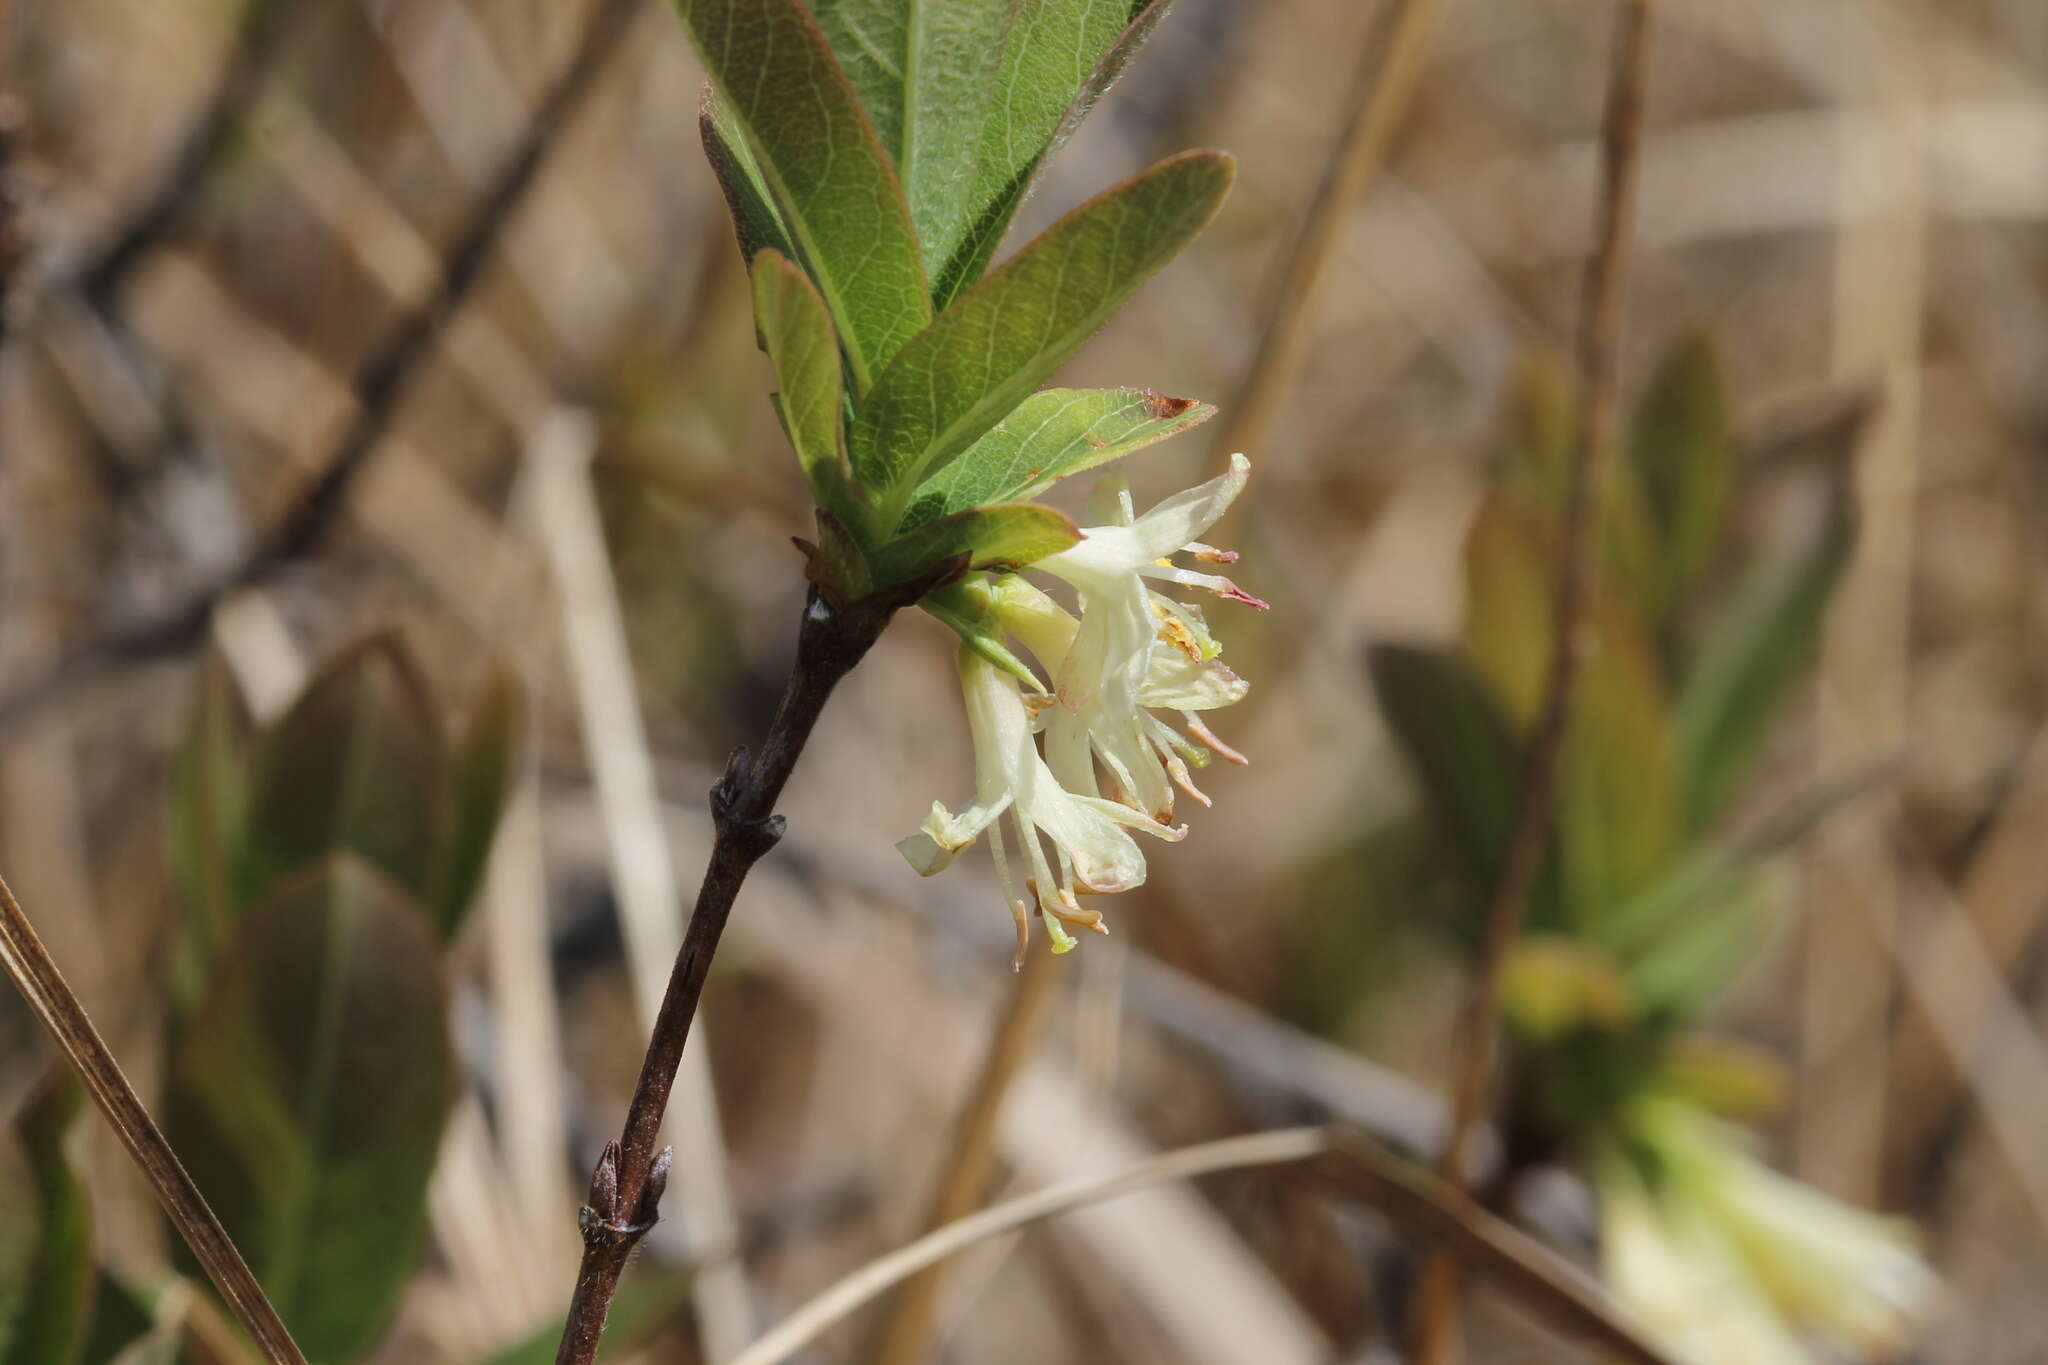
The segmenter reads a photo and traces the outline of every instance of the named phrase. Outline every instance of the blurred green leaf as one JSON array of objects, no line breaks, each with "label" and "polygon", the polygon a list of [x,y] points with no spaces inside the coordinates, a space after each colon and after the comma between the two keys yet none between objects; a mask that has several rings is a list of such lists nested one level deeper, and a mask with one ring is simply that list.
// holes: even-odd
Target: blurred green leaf
[{"label": "blurred green leaf", "polygon": [[881,586],[901,582],[949,557],[963,553],[971,554],[971,570],[1000,566],[1018,568],[1070,547],[1080,541],[1080,532],[1071,519],[1051,508],[1035,504],[993,504],[948,516],[926,524],[886,544],[875,554],[876,579]]},{"label": "blurred green leaf", "polygon": [[311,682],[258,746],[239,889],[240,905],[252,905],[282,881],[333,851],[352,850],[389,876],[423,906],[433,903],[443,745],[437,716],[429,694],[399,636],[388,631],[370,637],[338,655]]},{"label": "blurred green leaf", "polygon": [[760,250],[773,248],[789,259],[796,253],[732,109],[712,84],[705,84],[700,100],[699,129],[706,156],[726,200],[743,259],[750,267]]},{"label": "blurred green leaf", "polygon": [[776,408],[819,507],[845,508],[851,484],[851,469],[845,454],[842,427],[844,397],[839,348],[825,303],[804,273],[777,251],[765,250],[755,258],[752,279],[756,325],[763,346],[775,369],[780,390]]},{"label": "blurred green leaf", "polygon": [[[185,1314],[174,1307],[160,1316],[151,1299],[115,1277],[102,1273],[99,1277],[89,1329],[79,1359],[80,1365],[166,1365],[190,1358],[185,1345]],[[182,1296],[191,1292],[183,1280],[172,1278],[168,1283]]]},{"label": "blurred green leaf", "polygon": [[1061,479],[1101,466],[1199,424],[1215,413],[1213,406],[1144,389],[1050,389],[1034,393],[951,463],[917,488],[904,524],[911,528],[941,516],[993,502],[1028,500]]},{"label": "blurred green leaf", "polygon": [[[1372,649],[1369,658],[1376,691],[1392,732],[1418,777],[1439,828],[1454,848],[1455,860],[1476,899],[1485,898],[1497,877],[1514,818],[1521,763],[1520,748],[1498,703],[1463,660],[1445,653],[1385,643]],[[1532,892],[1529,923],[1555,926],[1558,913],[1558,870],[1554,856],[1549,856]]]},{"label": "blurred green leaf", "polygon": [[235,918],[234,868],[238,865],[248,793],[252,722],[230,671],[219,655],[209,652],[200,664],[185,732],[173,761],[169,780],[168,853],[172,876],[190,920],[179,953],[175,990],[185,1004],[198,992],[206,965]]},{"label": "blurred green leaf", "polygon": [[969,203],[986,112],[997,92],[1009,90],[996,79],[1017,4],[1004,0],[810,0],[814,14],[896,166],[927,260],[946,261],[969,226]]},{"label": "blurred green leaf", "polygon": [[130,1341],[109,1359],[108,1365],[173,1365],[187,1357],[184,1315],[180,1312],[155,1323],[145,1332]]},{"label": "blurred green leaf", "polygon": [[376,1343],[412,1271],[424,1210],[424,1197],[452,1091],[454,1065],[446,1027],[437,948],[423,915],[386,878],[352,854],[340,853],[306,871],[244,919],[217,968],[207,996],[179,1040],[169,1068],[168,1111],[174,1145],[311,1360],[357,1360]]},{"label": "blurred green leaf", "polygon": [[[1571,372],[1550,351],[1534,350],[1526,355],[1510,396],[1498,453],[1499,485],[1532,516],[1554,533],[1563,524],[1578,433],[1577,388]],[[1599,564],[1603,581],[1647,623],[1660,622],[1669,606],[1665,585],[1669,575],[1661,568],[1651,519],[1635,469],[1619,463],[1610,465],[1602,498],[1603,529]]]},{"label": "blurred green leaf", "polygon": [[1527,513],[1511,506],[1497,495],[1488,495],[1468,530],[1464,551],[1466,586],[1464,642],[1479,675],[1492,687],[1516,732],[1532,725],[1543,703],[1552,648],[1555,571],[1549,559],[1552,537],[1544,537]]},{"label": "blurred green leaf", "polygon": [[1576,389],[1570,369],[1553,351],[1534,347],[1524,353],[1515,372],[1501,420],[1496,459],[1499,485],[1529,495],[1530,500],[1553,516],[1562,508],[1569,484],[1572,455],[1577,432]]},{"label": "blurred green leaf", "polygon": [[1686,1034],[1672,1040],[1662,1074],[1664,1082],[1714,1114],[1741,1121],[1758,1121],[1780,1111],[1791,1084],[1789,1068],[1779,1057],[1757,1046],[1734,1039],[1700,1034]]},{"label": "blurred green leaf", "polygon": [[[690,1307],[694,1290],[694,1275],[655,1272],[638,1261],[628,1272],[612,1302],[605,1337],[610,1352],[623,1356],[651,1345],[656,1335],[676,1324]],[[561,1316],[557,1316],[524,1340],[487,1357],[483,1365],[553,1365],[561,1337]]]},{"label": "blurred green leaf", "polygon": [[915,488],[1006,417],[1092,334],[1138,286],[1169,261],[1213,216],[1231,182],[1234,163],[1219,153],[1197,151],[1172,157],[1074,210],[969,291],[903,350],[867,396],[848,440],[856,472],[870,489],[886,490],[882,523],[891,526],[899,518]]},{"label": "blurred green leaf", "polygon": [[467,729],[454,746],[443,793],[447,809],[437,826],[446,831],[446,843],[437,862],[436,893],[428,910],[444,942],[453,939],[482,882],[511,783],[523,735],[524,706],[519,676],[511,668],[501,665],[494,669],[478,698]]},{"label": "blurred green leaf", "polygon": [[96,1275],[90,1198],[65,1149],[65,1139],[81,1107],[84,1091],[69,1071],[52,1070],[0,1143],[0,1365],[67,1365],[79,1357],[89,1323]]},{"label": "blurred green leaf", "polygon": [[1543,1064],[1527,1094],[1530,1119],[1538,1116],[1554,1136],[1570,1141],[1611,1130],[1618,1113],[1655,1081],[1666,1055],[1664,1030],[1641,1026],[1617,1030],[1588,1028],[1562,1034],[1542,1047]]},{"label": "blurred green leaf", "polygon": [[1720,540],[1734,477],[1734,460],[1725,387],[1710,336],[1698,331],[1681,339],[1663,358],[1635,412],[1628,441],[1629,461],[1661,540],[1662,602],[1678,604],[1707,566]]},{"label": "blurred green leaf", "polygon": [[1768,861],[1744,852],[1710,847],[1696,851],[1603,920],[1598,940],[1625,965],[1632,985],[1647,1011],[1683,1017],[1702,1007],[1761,946],[1784,892],[1782,876]]},{"label": "blurred green leaf", "polygon": [[[1589,641],[1577,673],[1572,719],[1559,774],[1557,835],[1571,923],[1587,927],[1662,875],[1677,845],[1680,787],[1658,662],[1638,618],[1596,583],[1588,612]],[[1554,533],[1498,496],[1487,498],[1468,535],[1466,644],[1482,676],[1494,687],[1518,733],[1528,733],[1543,704],[1555,634],[1553,592],[1559,548]]]},{"label": "blurred green leaf", "polygon": [[1701,904],[1695,914],[1673,918],[1663,939],[1629,965],[1629,977],[1646,1009],[1688,1018],[1702,1010],[1756,954],[1768,939],[1783,886],[1770,868],[1758,868],[1748,877],[1731,878],[1721,894]]},{"label": "blurred green leaf", "polygon": [[755,165],[799,258],[832,310],[857,394],[930,319],[931,305],[919,248],[895,169],[816,22],[797,0],[675,0],[676,6],[754,157]]},{"label": "blurred green leaf", "polygon": [[977,164],[967,202],[969,226],[951,254],[930,253],[937,268],[933,298],[942,310],[983,275],[1020,207],[1035,187],[1046,165],[1120,75],[1169,8],[1172,0],[1037,0],[1019,7],[993,88],[1003,96],[989,103],[980,135]]},{"label": "blurred green leaf", "polygon": [[1856,532],[1848,500],[1837,498],[1817,542],[1790,566],[1768,565],[1755,571],[1704,637],[1678,697],[1675,721],[1684,780],[1684,810],[1687,828],[1701,831],[1720,815],[1759,748],[1782,701],[1814,656],[1827,606],[1851,556]]},{"label": "blurred green leaf", "polygon": [[1554,1041],[1566,1035],[1588,1029],[1618,1032],[1636,1020],[1636,1002],[1616,962],[1592,944],[1558,934],[1532,934],[1513,943],[1503,967],[1500,991],[1502,1012],[1524,1038],[1540,1042]]}]

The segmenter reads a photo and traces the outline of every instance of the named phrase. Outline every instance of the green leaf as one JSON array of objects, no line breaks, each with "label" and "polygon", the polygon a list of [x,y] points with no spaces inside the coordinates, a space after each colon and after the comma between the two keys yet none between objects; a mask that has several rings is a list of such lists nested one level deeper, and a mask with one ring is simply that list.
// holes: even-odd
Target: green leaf
[{"label": "green leaf", "polygon": [[1500,992],[1502,1014],[1524,1038],[1547,1043],[1584,1030],[1619,1032],[1636,1021],[1637,1003],[1615,961],[1597,947],[1581,940],[1554,933],[1533,933],[1514,942],[1503,965]]},{"label": "green leaf", "polygon": [[977,166],[967,204],[970,225],[958,245],[947,256],[931,253],[940,262],[933,297],[944,308],[982,276],[1023,202],[1035,188],[1047,164],[1120,75],[1170,7],[1171,0],[1137,0],[1038,0],[1022,5],[1002,55],[1002,68],[994,85],[1002,97],[990,102],[981,132]]},{"label": "green leaf", "polygon": [[1700,1034],[1686,1034],[1673,1039],[1661,1073],[1664,1083],[1714,1115],[1753,1124],[1780,1112],[1791,1087],[1790,1069],[1779,1056],[1744,1040]]},{"label": "green leaf", "polygon": [[[1628,967],[1629,979],[1646,1009],[1677,1018],[1698,1015],[1765,943],[1778,912],[1787,901],[1786,874],[1783,868],[1744,859],[1725,859],[1689,887],[1691,902],[1681,906],[1676,893],[1661,906],[1662,936],[1635,955]],[[1632,910],[1631,917],[1652,918]]]},{"label": "green leaf", "polygon": [[[150,1299],[115,1277],[103,1274],[99,1279],[89,1326],[79,1358],[81,1365],[109,1365],[120,1360],[131,1348],[156,1337],[160,1327]],[[179,1321],[179,1315],[166,1314],[166,1320]]]},{"label": "green leaf", "polygon": [[1105,464],[1206,421],[1215,411],[1214,406],[1145,389],[1053,389],[1036,392],[931,479],[918,486],[904,521],[909,528],[948,514],[989,503],[1030,499],[1061,479]]},{"label": "green leaf", "polygon": [[209,652],[200,666],[185,732],[172,764],[169,782],[168,853],[173,879],[190,920],[179,947],[176,990],[186,1004],[197,991],[213,951],[228,932],[235,915],[234,869],[239,862],[248,792],[252,723],[229,669],[219,655]]},{"label": "green leaf", "polygon": [[439,824],[446,841],[438,859],[435,895],[428,910],[444,942],[453,939],[483,880],[520,751],[524,716],[523,698],[518,673],[502,665],[494,670],[478,699],[467,729],[453,749],[444,794],[445,811]]},{"label": "green leaf", "polygon": [[750,266],[760,250],[773,248],[787,257],[795,255],[787,233],[731,108],[710,83],[706,83],[700,96],[699,129],[706,155],[727,203],[743,259]]},{"label": "green leaf", "polygon": [[1054,509],[1036,504],[993,504],[948,516],[920,527],[884,545],[874,558],[878,587],[901,582],[955,555],[970,554],[969,570],[996,567],[1020,568],[1078,543],[1081,534],[1071,519]]},{"label": "green leaf", "polygon": [[1646,1010],[1666,1016],[1683,1016],[1701,1010],[1762,944],[1773,916],[1787,901],[1784,870],[1768,856],[1782,845],[1767,850],[1704,845],[1673,865],[1664,875],[1605,917],[1596,930],[1599,943],[1625,966],[1632,985]]},{"label": "green leaf", "polygon": [[777,409],[818,506],[844,507],[850,490],[851,470],[845,455],[842,422],[844,400],[839,347],[824,301],[801,270],[772,248],[756,256],[752,275],[755,316],[761,343],[775,369],[780,388]]},{"label": "green leaf", "polygon": [[848,440],[856,472],[870,489],[887,490],[881,524],[896,524],[914,488],[1001,421],[1081,345],[1136,288],[1170,260],[1214,214],[1230,184],[1234,164],[1221,153],[1197,151],[1170,158],[1074,210],[958,300],[902,351],[867,396]]},{"label": "green leaf", "polygon": [[[1381,644],[1370,650],[1369,663],[1376,692],[1390,728],[1419,782],[1438,829],[1450,845],[1461,880],[1475,903],[1488,894],[1497,877],[1514,821],[1521,761],[1520,748],[1496,699],[1462,659],[1444,653],[1396,644]],[[1555,857],[1548,856],[1532,895],[1529,922],[1537,926],[1557,924],[1557,870]]]},{"label": "green leaf", "polygon": [[389,876],[424,905],[432,903],[443,744],[438,719],[425,686],[397,634],[377,633],[340,654],[315,678],[259,745],[246,824],[247,836],[238,888],[240,905],[250,906],[283,880],[335,850],[351,849]]},{"label": "green leaf", "polygon": [[[1676,848],[1680,817],[1679,779],[1659,664],[1639,617],[1596,583],[1588,612],[1589,642],[1577,671],[1571,725],[1559,772],[1557,834],[1566,899],[1572,925],[1586,928],[1661,875]],[[1468,535],[1466,645],[1481,674],[1502,700],[1518,734],[1530,732],[1543,705],[1555,639],[1553,594],[1559,545],[1550,529],[1497,495],[1486,500]]]},{"label": "green leaf", "polygon": [[1734,461],[1725,388],[1712,341],[1703,331],[1684,338],[1663,358],[1634,415],[1627,449],[1646,505],[1662,542],[1663,601],[1676,605],[1705,569],[1720,541],[1734,475]]},{"label": "green leaf", "polygon": [[814,19],[797,0],[674,0],[714,80],[729,103],[796,253],[824,297],[836,321],[857,394],[932,317],[921,254],[896,172]]},{"label": "green leaf", "polygon": [[[1570,492],[1578,429],[1577,387],[1570,370],[1551,351],[1533,350],[1525,358],[1511,394],[1498,455],[1500,485],[1526,510],[1553,532],[1562,525]],[[1634,466],[1616,462],[1609,467],[1602,499],[1601,575],[1609,590],[1627,602],[1647,624],[1661,621],[1671,605],[1666,567],[1661,563],[1651,518]]]},{"label": "green leaf", "polygon": [[1705,829],[1723,810],[1769,729],[1777,708],[1814,655],[1828,602],[1850,559],[1856,534],[1849,502],[1838,497],[1818,541],[1788,568],[1771,564],[1755,572],[1706,635],[1684,682],[1674,718],[1684,780],[1684,819],[1691,830]]},{"label": "green leaf", "polygon": [[999,90],[998,71],[1016,7],[1012,0],[812,0],[811,8],[897,168],[927,259],[945,261],[969,227],[969,204],[987,110]]},{"label": "green leaf", "polygon": [[68,1071],[51,1071],[0,1146],[0,1365],[67,1365],[79,1356],[89,1322],[96,1276],[90,1197],[65,1149],[65,1139],[81,1107],[84,1092]]},{"label": "green leaf", "polygon": [[173,1309],[109,1358],[108,1365],[174,1365],[187,1358],[186,1342],[187,1328],[184,1310]]},{"label": "green leaf", "polygon": [[358,1360],[376,1343],[413,1269],[426,1193],[452,1091],[454,1063],[445,1020],[437,947],[424,918],[385,877],[345,852],[307,871],[244,920],[171,1060],[168,1109],[174,1145],[306,1352],[315,1362]]}]

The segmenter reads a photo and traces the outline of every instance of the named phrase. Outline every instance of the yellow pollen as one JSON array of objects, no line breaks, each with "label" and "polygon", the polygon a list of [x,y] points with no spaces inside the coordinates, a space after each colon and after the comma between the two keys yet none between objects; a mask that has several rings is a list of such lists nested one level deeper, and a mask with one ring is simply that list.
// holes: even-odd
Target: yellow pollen
[{"label": "yellow pollen", "polygon": [[1159,637],[1197,663],[1207,662],[1201,646],[1184,622],[1175,617],[1162,613]]}]

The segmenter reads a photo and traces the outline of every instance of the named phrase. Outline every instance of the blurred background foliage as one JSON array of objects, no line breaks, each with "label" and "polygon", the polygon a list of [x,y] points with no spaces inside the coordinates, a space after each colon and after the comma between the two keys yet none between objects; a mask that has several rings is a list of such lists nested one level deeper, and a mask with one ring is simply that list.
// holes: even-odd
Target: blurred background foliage
[{"label": "blurred background foliage", "polygon": [[[181,649],[123,653],[24,694],[81,644],[161,616],[257,546],[358,414],[359,370],[436,288],[444,258],[599,6],[516,0],[9,0],[0,6],[0,268],[16,271],[0,360],[0,869],[317,1359],[545,1361],[573,1272],[581,1181],[629,1092],[642,1041],[618,913],[628,868],[594,774],[617,728],[588,703],[545,433],[565,409],[596,418],[595,495],[668,858],[687,882],[709,843],[701,795],[730,745],[762,733],[792,646],[810,499],[768,404],[746,273],[696,129],[700,72],[672,13],[651,0],[548,146],[532,196],[497,226],[476,287],[416,365],[332,536],[215,611]],[[1557,1245],[1595,1264],[1594,1137],[1672,1094],[1746,1126],[1778,1165],[1851,1202],[1912,1216],[1949,1299],[1919,1349],[1931,1361],[2033,1362],[2048,1346],[2035,1288],[2048,1267],[2048,1089],[2041,522],[2048,316],[2048,20],[2035,0],[1667,0],[1660,6],[1624,383],[1629,416],[1557,832],[1509,979],[1512,1083],[1490,1193]],[[1246,1128],[1338,1114],[1423,1151],[1440,1121],[1451,1017],[1539,691],[1573,382],[1564,363],[1589,215],[1608,6],[1447,2],[1384,173],[1344,217],[1247,501],[1218,535],[1273,612],[1228,623],[1231,664],[1254,684],[1225,735],[1253,764],[1225,774],[1106,940],[1067,960],[1051,1024],[999,1125],[1004,1191]],[[1009,988],[1007,927],[969,870],[919,884],[890,848],[968,768],[943,627],[906,618],[841,692],[785,803],[792,834],[747,890],[701,1020],[722,1142],[678,1133],[685,1173],[621,1303],[617,1358],[696,1359],[691,1310],[764,1324],[918,1227],[952,1119]],[[1241,176],[1221,215],[1055,382],[1148,383],[1219,406],[1220,418],[1129,463],[1141,503],[1214,471],[1282,273],[1371,54],[1381,8],[1324,0],[1183,0],[1022,211],[1012,246],[1106,183],[1190,144],[1228,148]],[[961,1362],[1372,1360],[1400,1320],[1409,1249],[1281,1174],[1217,1178],[1094,1210],[969,1257],[948,1284],[939,1340]],[[116,1144],[52,1070],[27,1013],[0,999],[0,1361],[241,1360]],[[1558,1358],[1569,1348],[1484,1291],[1474,1300],[1474,1358]],[[145,252],[64,289],[165,182],[187,194]],[[177,150],[223,90],[235,117],[199,166]]]}]

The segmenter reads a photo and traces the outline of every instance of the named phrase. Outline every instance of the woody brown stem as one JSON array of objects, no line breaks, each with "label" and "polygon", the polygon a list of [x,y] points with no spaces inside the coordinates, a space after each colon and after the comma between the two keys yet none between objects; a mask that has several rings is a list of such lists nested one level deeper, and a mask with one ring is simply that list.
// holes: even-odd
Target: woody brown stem
[{"label": "woody brown stem", "polygon": [[656,1220],[672,1154],[657,1145],[664,1114],[711,963],[734,902],[752,866],[779,842],[785,822],[773,810],[832,691],[870,649],[893,614],[964,568],[964,556],[906,583],[853,603],[836,605],[814,587],[804,608],[791,676],[758,758],[738,748],[710,794],[715,840],[694,910],[656,1018],[621,1136],[607,1146],[593,1173],[588,1204],[582,1209],[583,1256],[556,1360],[558,1365],[590,1365],[595,1359],[613,1295],[632,1252]]}]

